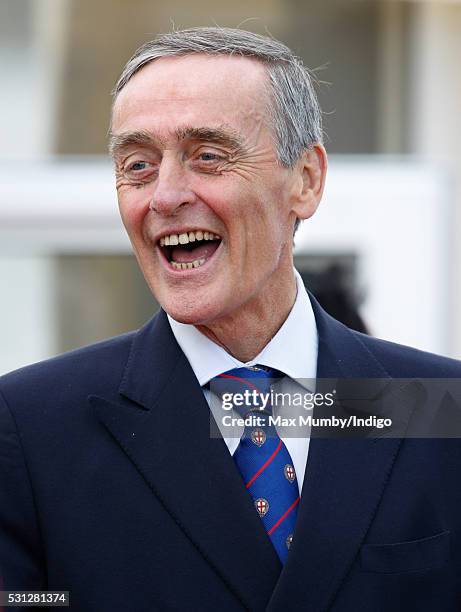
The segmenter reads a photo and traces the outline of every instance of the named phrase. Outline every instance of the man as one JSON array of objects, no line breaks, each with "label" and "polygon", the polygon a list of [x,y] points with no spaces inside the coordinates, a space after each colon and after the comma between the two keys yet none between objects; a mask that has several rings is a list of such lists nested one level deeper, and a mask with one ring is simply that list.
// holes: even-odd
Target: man
[{"label": "man", "polygon": [[[461,447],[457,440],[289,438],[263,424],[236,438],[210,436],[210,406],[214,385],[230,379],[251,387],[250,377],[295,380],[338,378],[350,379],[451,378],[461,376],[458,362],[373,339],[352,331],[328,316],[305,290],[293,266],[292,242],[298,222],[313,215],[322,197],[327,163],[321,130],[321,116],[308,72],[282,43],[235,29],[199,28],[167,34],[143,46],[128,63],[115,89],[111,129],[111,146],[121,215],[146,281],[163,309],[140,330],[12,373],[1,380],[0,445],[0,563],[4,590],[69,590],[73,611],[215,610],[411,610],[459,610],[461,590],[459,471],[461,467]],[[406,427],[414,408],[414,396],[402,382],[393,390],[391,399]],[[276,444],[262,465],[254,457]],[[269,472],[281,456],[281,471]]]}]

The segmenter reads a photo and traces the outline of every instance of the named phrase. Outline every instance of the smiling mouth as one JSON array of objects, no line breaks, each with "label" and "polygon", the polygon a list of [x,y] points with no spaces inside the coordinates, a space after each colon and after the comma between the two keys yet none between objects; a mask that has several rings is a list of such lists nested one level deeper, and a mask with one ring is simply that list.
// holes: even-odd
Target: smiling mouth
[{"label": "smiling mouth", "polygon": [[162,253],[172,268],[179,270],[198,268],[207,262],[214,254],[218,248],[221,241],[221,237],[211,232],[203,230],[195,230],[177,234],[168,234],[161,237],[157,243]]}]

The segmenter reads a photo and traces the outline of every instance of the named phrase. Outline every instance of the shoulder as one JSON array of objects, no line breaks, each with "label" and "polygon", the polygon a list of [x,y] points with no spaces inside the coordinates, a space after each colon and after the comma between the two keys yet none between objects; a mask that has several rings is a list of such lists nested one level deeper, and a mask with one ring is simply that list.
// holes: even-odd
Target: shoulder
[{"label": "shoulder", "polygon": [[7,400],[11,399],[23,398],[28,401],[55,395],[56,399],[72,392],[77,394],[84,393],[86,389],[93,389],[107,385],[112,381],[120,381],[136,331],[128,333],[87,346],[67,352],[57,356],[16,370],[0,377],[0,392]]},{"label": "shoulder", "polygon": [[350,330],[354,336],[382,365],[391,377],[400,378],[410,378],[414,377],[429,378],[452,378],[461,377],[461,361],[423,351],[407,346],[371,337],[356,331]]},{"label": "shoulder", "polygon": [[382,372],[376,376],[388,375],[393,378],[461,378],[461,361],[423,351],[407,346],[369,336],[351,329],[328,314],[319,304],[313,295],[308,293],[315,316],[319,341],[319,348],[324,347],[331,360],[335,360],[342,367],[345,363],[347,372],[353,372],[364,377],[374,377],[373,372]]}]

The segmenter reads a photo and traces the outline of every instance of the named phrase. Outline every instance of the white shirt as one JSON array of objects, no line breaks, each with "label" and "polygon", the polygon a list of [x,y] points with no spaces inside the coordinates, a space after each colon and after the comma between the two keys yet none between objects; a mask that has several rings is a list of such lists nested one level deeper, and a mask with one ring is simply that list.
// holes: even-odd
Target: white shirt
[{"label": "white shirt", "polygon": [[[277,333],[255,358],[245,363],[239,361],[221,347],[205,336],[192,325],[179,323],[168,315],[168,319],[175,338],[188,360],[199,383],[202,387],[219,374],[234,368],[251,366],[259,364],[279,370],[292,379],[310,379],[312,392],[312,382],[316,379],[318,348],[318,337],[315,319],[311,304],[303,282],[298,272],[294,269],[297,285],[297,294],[295,302],[287,318]],[[296,473],[300,495],[302,488],[309,447],[309,437],[284,437],[281,432],[280,436],[290,453]],[[239,437],[223,437],[232,456],[239,443]],[[204,393],[210,407],[213,411],[208,390],[204,389]],[[302,380],[297,381],[304,386]]]}]

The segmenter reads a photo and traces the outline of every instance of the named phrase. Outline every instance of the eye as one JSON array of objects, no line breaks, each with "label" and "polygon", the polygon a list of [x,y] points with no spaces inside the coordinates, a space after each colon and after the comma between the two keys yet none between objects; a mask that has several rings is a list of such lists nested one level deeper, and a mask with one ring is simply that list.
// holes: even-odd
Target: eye
[{"label": "eye", "polygon": [[140,159],[137,160],[127,161],[124,171],[124,175],[128,180],[133,181],[144,183],[151,181],[155,177],[156,173],[156,166],[151,162]]},{"label": "eye", "polygon": [[203,152],[199,154],[199,158],[203,161],[207,162],[208,161],[218,161],[222,159],[222,156],[218,155],[217,153],[211,152]]},{"label": "eye", "polygon": [[145,170],[151,167],[151,166],[152,165],[145,161],[135,161],[127,167],[127,171],[130,172],[137,172]]},{"label": "eye", "polygon": [[226,154],[220,151],[212,150],[206,150],[202,149],[195,152],[192,157],[191,161],[193,166],[200,172],[211,172],[215,173],[221,170],[227,158]]}]

